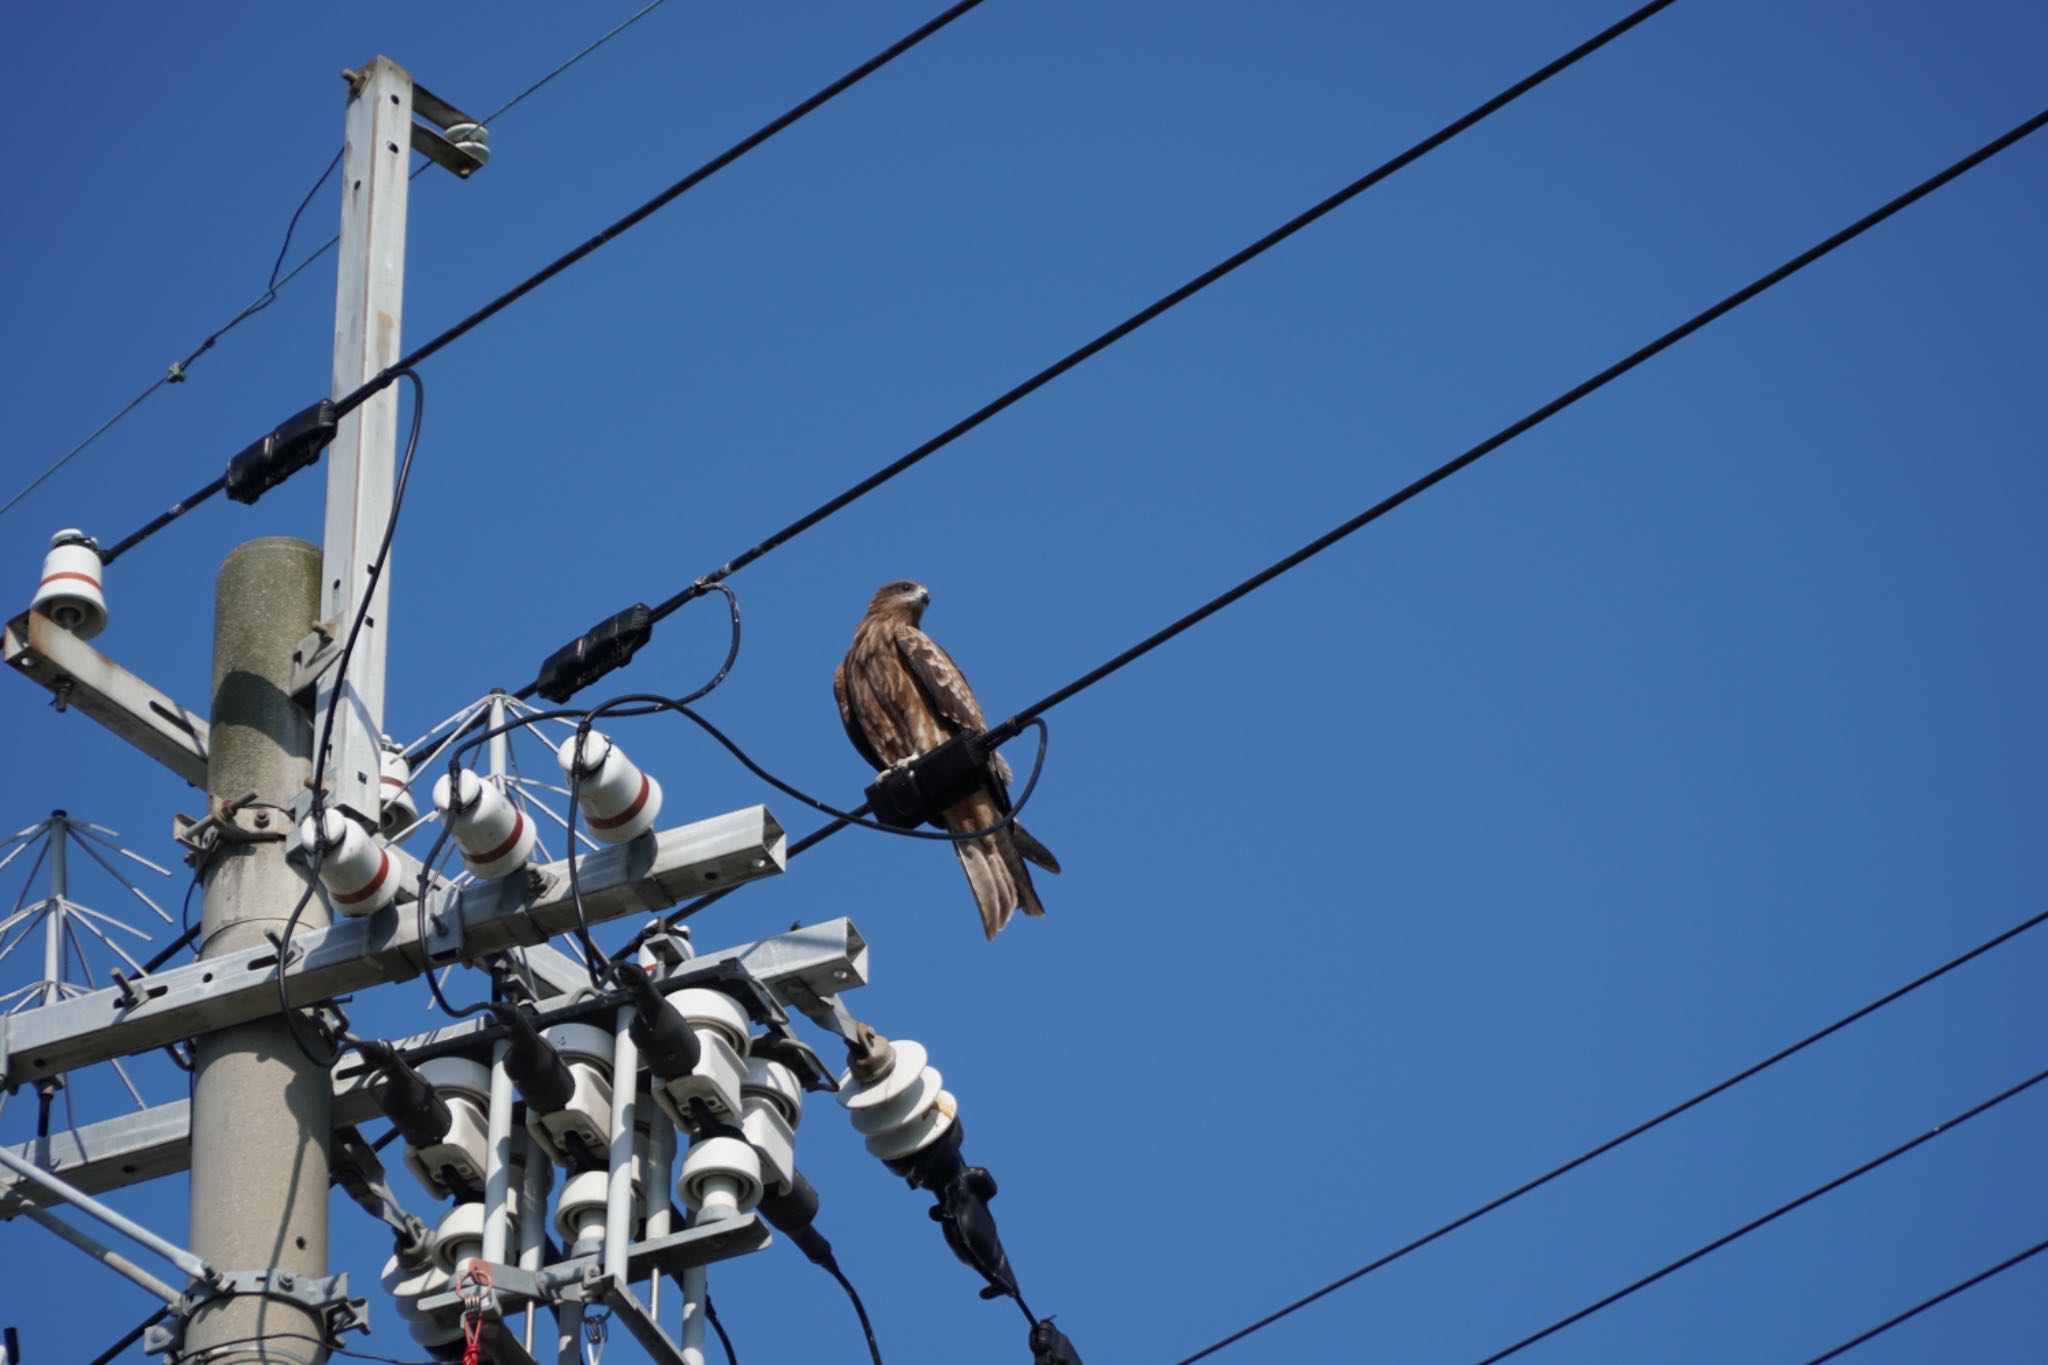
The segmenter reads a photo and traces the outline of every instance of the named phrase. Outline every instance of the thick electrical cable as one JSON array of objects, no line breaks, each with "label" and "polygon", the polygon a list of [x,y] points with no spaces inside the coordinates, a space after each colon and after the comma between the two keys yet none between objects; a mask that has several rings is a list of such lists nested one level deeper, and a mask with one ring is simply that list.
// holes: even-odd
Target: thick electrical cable
[{"label": "thick electrical cable", "polygon": [[2048,921],[2048,910],[2026,919],[1670,1107],[1566,1161],[1299,1298],[1176,1363],[1190,1365],[1254,1333],[1504,1207],[1677,1118],[1713,1098],[1762,1073]]},{"label": "thick electrical cable", "polygon": [[395,364],[336,401],[337,416],[346,415],[392,382],[399,371],[417,366],[526,295],[633,228],[700,183],[925,41],[983,2],[979,0],[961,0],[720,153],[581,244],[568,251],[413,350]]},{"label": "thick electrical cable", "polygon": [[1537,1343],[1796,1210],[1840,1188],[2014,1098],[2048,1078],[2048,1070],[2043,1070],[1923,1133],[1765,1213],[1504,1348],[1483,1358],[1478,1365],[1493,1365]]},{"label": "thick electrical cable", "polygon": [[[722,581],[929,457],[1057,378],[1208,287],[1574,65],[1669,6],[1675,0],[1653,0],[1371,170],[1233,254],[1063,356],[972,413],[655,606],[651,618],[660,621]],[[529,696],[535,684],[516,695]]]},{"label": "thick electrical cable", "polygon": [[717,1313],[712,1298],[707,1294],[704,1301],[705,1315],[719,1341],[728,1365],[737,1365],[737,1357],[730,1338]]},{"label": "thick electrical cable", "polygon": [[[334,169],[331,163],[292,217],[265,291],[198,343],[183,360],[176,362],[107,420],[48,467],[0,507],[1,517],[167,384],[183,383],[192,365],[228,333],[275,300],[278,293],[340,242],[337,233],[280,276],[279,272],[298,222],[319,188]],[[654,0],[561,63],[480,120],[486,127],[667,1]],[[432,162],[423,162],[412,174],[416,179]]]},{"label": "thick electrical cable", "polygon": [[[361,599],[333,669],[331,692],[316,745],[310,814],[316,836],[308,850],[309,864],[305,888],[286,921],[278,942],[277,990],[281,1012],[295,1044],[311,1063],[324,1069],[332,1067],[345,1050],[346,1042],[339,1042],[324,1060],[305,1042],[287,992],[288,970],[291,964],[291,939],[316,890],[325,834],[323,822],[325,768],[337,714],[345,696],[347,671],[388,559],[406,493],[422,427],[424,411],[424,385],[416,373],[406,370],[402,375],[413,387],[413,408],[407,441],[395,475],[392,504],[375,556],[368,567]],[[425,934],[420,937],[424,952]]]},{"label": "thick electrical cable", "polygon": [[856,1290],[835,1260],[825,1262],[824,1267],[843,1289],[852,1304],[862,1330],[872,1365],[883,1365],[883,1359],[866,1309]]},{"label": "thick electrical cable", "polygon": [[1080,677],[990,729],[990,738],[999,744],[1017,732],[1017,728],[1104,679],[1269,582],[1319,554],[1590,395],[1738,307],[1780,283],[2048,124],[2048,110],[2044,110],[1692,317],[1354,517],[1265,568]]},{"label": "thick electrical cable", "polygon": [[91,1360],[88,1365],[110,1365],[132,1346],[141,1341],[150,1328],[167,1318],[172,1310],[172,1306],[167,1304],[139,1323],[120,1339]]},{"label": "thick electrical cable", "polygon": [[2048,1250],[2047,1239],[1984,1270],[1814,1358],[1806,1365],[1824,1365],[1930,1309]]}]

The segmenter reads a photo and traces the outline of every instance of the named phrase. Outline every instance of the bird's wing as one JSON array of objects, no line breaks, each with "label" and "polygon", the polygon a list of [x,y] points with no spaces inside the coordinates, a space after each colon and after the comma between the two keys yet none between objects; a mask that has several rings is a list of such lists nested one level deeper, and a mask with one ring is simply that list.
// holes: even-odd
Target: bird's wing
[{"label": "bird's wing", "polygon": [[[986,730],[987,724],[982,709],[958,666],[945,650],[921,630],[911,626],[899,632],[897,638],[898,653],[934,712],[954,730],[965,729]],[[1008,763],[1000,754],[991,754],[990,769],[1006,788],[1014,779]]]},{"label": "bird's wing", "polygon": [[914,627],[905,627],[896,633],[895,641],[899,654],[932,711],[956,729],[986,729],[986,721],[978,702],[957,665],[946,651],[921,630]]},{"label": "bird's wing", "polygon": [[846,680],[847,663],[844,659],[835,669],[833,679],[833,690],[840,717],[846,733],[859,754],[878,772],[887,766],[869,741],[849,698]]}]

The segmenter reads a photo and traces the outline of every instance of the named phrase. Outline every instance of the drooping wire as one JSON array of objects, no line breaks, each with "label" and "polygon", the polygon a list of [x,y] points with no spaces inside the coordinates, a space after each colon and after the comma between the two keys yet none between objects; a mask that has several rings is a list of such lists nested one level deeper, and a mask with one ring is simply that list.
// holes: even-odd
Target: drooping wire
[{"label": "drooping wire", "polygon": [[657,622],[700,594],[707,585],[740,570],[930,456],[1030,394],[1454,138],[1667,8],[1674,0],[1652,0],[1614,24],[1479,105],[1074,350],[964,418],[653,608],[652,617]]},{"label": "drooping wire", "polygon": [[988,731],[993,742],[1001,743],[1018,732],[1017,728],[1104,679],[1269,582],[1319,554],[1590,395],[1738,307],[1780,283],[2048,124],[2048,110],[2044,110],[1692,317],[1345,522],[1246,579],[1080,677],[1044,697]]},{"label": "drooping wire", "polygon": [[[978,6],[984,0],[959,0],[955,5],[708,161],[595,236],[538,270],[332,403],[332,416],[345,417],[392,383],[400,372],[418,365],[510,305],[641,222],[701,182]],[[103,564],[113,561],[225,487],[222,474],[101,553]],[[521,701],[533,694],[530,689],[514,694]]]},{"label": "drooping wire", "polygon": [[2043,1070],[1919,1135],[1781,1205],[1615,1291],[1484,1358],[1478,1365],[1493,1365],[1615,1303],[1821,1197],[1841,1187],[2010,1100],[2048,1078],[2048,1070]]},{"label": "drooping wire", "polygon": [[719,1317],[712,1300],[707,1293],[704,1301],[705,1315],[720,1343],[728,1365],[737,1365],[737,1357],[730,1338]]},{"label": "drooping wire", "polygon": [[1928,1310],[2048,1250],[2048,1240],[2044,1240],[1984,1270],[1814,1358],[1806,1365],[1824,1365]]},{"label": "drooping wire", "polygon": [[825,1268],[840,1285],[851,1302],[862,1329],[872,1365],[883,1365],[883,1359],[877,1343],[869,1316],[859,1295],[835,1259],[826,1263]]},{"label": "drooping wire", "polygon": [[1607,1140],[1299,1298],[1176,1363],[1190,1365],[1363,1278],[1512,1203],[1779,1064],[2048,921],[2048,911],[2043,911],[2005,930],[1763,1058]]},{"label": "drooping wire", "polygon": [[300,220],[313,198],[333,173],[342,155],[339,149],[291,216],[265,291],[202,340],[180,361],[176,362],[102,424],[54,461],[0,506],[2,517],[164,386],[183,382],[191,365],[231,331],[273,302],[282,283],[277,276]]},{"label": "drooping wire", "polygon": [[[96,429],[50,465],[0,507],[1,517],[167,384],[183,383],[192,365],[228,333],[275,300],[278,293],[340,242],[337,233],[280,276],[279,271],[299,220],[333,167],[332,163],[293,215],[265,291],[195,346],[182,361],[176,362]],[[480,120],[487,126],[667,1],[653,0]],[[424,162],[412,172],[415,179],[432,163]]]},{"label": "drooping wire", "polygon": [[277,988],[281,1012],[299,1050],[316,1066],[331,1068],[353,1040],[340,1040],[324,1060],[305,1041],[289,997],[287,983],[292,937],[319,884],[318,874],[324,854],[325,769],[337,713],[345,697],[347,669],[367,618],[393,542],[421,432],[424,412],[424,385],[418,374],[408,370],[401,375],[412,384],[413,410],[407,441],[395,476],[392,504],[374,559],[368,567],[362,597],[334,666],[330,697],[316,745],[311,791],[310,819],[316,836],[307,846],[308,866],[305,888],[286,921],[278,946]]}]

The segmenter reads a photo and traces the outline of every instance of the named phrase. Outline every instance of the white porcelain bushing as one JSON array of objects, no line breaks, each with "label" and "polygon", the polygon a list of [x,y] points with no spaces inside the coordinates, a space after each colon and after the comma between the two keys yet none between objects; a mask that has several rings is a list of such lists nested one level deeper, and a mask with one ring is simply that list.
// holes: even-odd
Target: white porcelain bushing
[{"label": "white porcelain bushing", "polygon": [[103,591],[104,569],[96,542],[79,530],[67,529],[52,537],[51,548],[44,561],[40,583],[30,605],[82,640],[93,638],[103,630],[109,617]]},{"label": "white porcelain bushing", "polygon": [[565,1183],[558,1202],[554,1225],[566,1248],[572,1249],[580,1242],[589,1246],[602,1241],[605,1227],[609,1182],[608,1172],[604,1170],[588,1170],[572,1176]]},{"label": "white porcelain bushing", "polygon": [[529,860],[537,837],[533,826],[495,783],[485,781],[471,770],[463,770],[454,784],[446,773],[437,781],[433,793],[435,805],[442,811],[469,870],[480,879],[494,879],[518,870]]},{"label": "white porcelain bushing", "polygon": [[870,1153],[885,1161],[901,1159],[932,1144],[951,1126],[957,1115],[957,1100],[943,1088],[941,1073],[927,1065],[926,1048],[912,1040],[893,1041],[895,1060],[891,1072],[873,1083],[857,1084],[849,1071],[840,1077],[840,1099]]},{"label": "white porcelain bushing", "polygon": [[631,762],[619,747],[603,734],[593,731],[581,736],[582,752],[580,765],[577,759],[578,736],[572,735],[557,749],[558,762],[565,777],[576,777],[578,809],[593,838],[605,844],[626,843],[651,829],[662,807],[662,791],[659,783]]},{"label": "white porcelain bushing", "polygon": [[693,1143],[684,1158],[676,1192],[697,1223],[707,1223],[735,1217],[758,1206],[763,1190],[760,1161],[752,1146],[740,1139],[716,1135]]},{"label": "white porcelain bushing", "polygon": [[485,1219],[485,1207],[480,1201],[456,1205],[444,1216],[436,1230],[431,1254],[434,1266],[450,1277],[460,1276],[465,1262],[480,1255]]},{"label": "white porcelain bushing", "polygon": [[460,1342],[463,1338],[459,1314],[434,1315],[419,1308],[420,1300],[447,1290],[452,1284],[452,1277],[430,1262],[416,1270],[406,1267],[394,1253],[385,1263],[380,1281],[396,1312],[417,1342],[430,1348]]},{"label": "white porcelain bushing", "polygon": [[404,1158],[409,1169],[430,1193],[443,1198],[456,1193],[449,1178],[477,1191],[483,1190],[488,1142],[487,1116],[489,1071],[482,1063],[451,1056],[431,1059],[418,1065],[419,1073],[449,1107],[451,1126],[443,1141],[423,1149],[408,1149]]},{"label": "white porcelain bushing", "polygon": [[692,1100],[700,1100],[720,1120],[738,1123],[742,1114],[742,1092],[746,1078],[745,1050],[749,1039],[749,1021],[744,1007],[723,992],[704,988],[688,988],[667,994],[668,1002],[681,1014],[697,1036],[700,1046],[699,1064],[690,1074],[657,1083],[655,1093],[657,1102],[680,1129],[692,1129]]},{"label": "white porcelain bushing", "polygon": [[747,1061],[748,1078],[742,1090],[743,1102],[742,1132],[761,1158],[765,1180],[781,1190],[793,1187],[796,1170],[794,1159],[795,1128],[801,1113],[802,1087],[794,1072],[785,1065],[757,1057]]},{"label": "white porcelain bushing", "polygon": [[612,1102],[610,1067],[616,1042],[612,1033],[595,1025],[563,1022],[543,1030],[541,1036],[558,1051],[572,1076],[573,1090],[567,1108],[552,1114],[531,1113],[527,1128],[554,1163],[571,1165],[570,1139],[587,1152],[600,1156],[609,1149]]},{"label": "white porcelain bushing", "polygon": [[310,815],[300,824],[300,839],[307,848],[319,850],[318,878],[336,909],[350,917],[368,916],[392,904],[400,887],[400,877],[386,847],[339,811],[327,810],[316,819]]},{"label": "white porcelain bushing", "polygon": [[417,805],[410,789],[412,774],[404,753],[394,750],[384,750],[380,758],[380,830],[388,836],[414,823],[418,817]]}]

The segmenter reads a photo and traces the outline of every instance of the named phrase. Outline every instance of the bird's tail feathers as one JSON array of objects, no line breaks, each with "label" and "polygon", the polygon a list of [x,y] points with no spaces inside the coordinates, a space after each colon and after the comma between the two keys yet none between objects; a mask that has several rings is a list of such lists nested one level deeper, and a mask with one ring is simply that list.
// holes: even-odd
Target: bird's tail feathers
[{"label": "bird's tail feathers", "polygon": [[1016,900],[1015,889],[1003,860],[988,847],[992,840],[957,842],[954,847],[975,898],[986,938],[992,941],[1010,919]]},{"label": "bird's tail feathers", "polygon": [[1058,860],[1043,844],[1017,823],[1013,823],[1009,830],[1018,851],[1022,858],[1051,873],[1058,874],[1062,871]]}]

